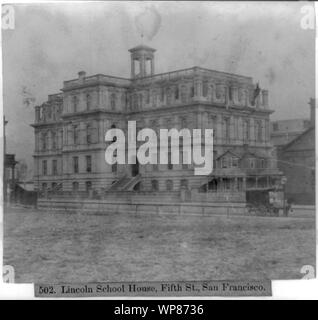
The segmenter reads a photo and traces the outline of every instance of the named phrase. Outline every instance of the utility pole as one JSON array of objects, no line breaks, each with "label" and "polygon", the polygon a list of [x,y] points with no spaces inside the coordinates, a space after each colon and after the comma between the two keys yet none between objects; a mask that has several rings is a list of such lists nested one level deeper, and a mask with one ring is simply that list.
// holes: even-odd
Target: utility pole
[{"label": "utility pole", "polygon": [[8,122],[5,118],[5,116],[3,116],[3,201],[4,205],[6,204],[7,196],[7,191],[6,174],[6,138],[5,127]]}]

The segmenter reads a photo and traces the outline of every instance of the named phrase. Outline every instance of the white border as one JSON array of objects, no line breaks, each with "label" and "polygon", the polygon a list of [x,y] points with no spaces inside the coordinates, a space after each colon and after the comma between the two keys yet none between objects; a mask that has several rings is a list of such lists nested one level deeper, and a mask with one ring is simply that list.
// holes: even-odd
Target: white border
[{"label": "white border", "polygon": [[[250,297],[238,298],[231,297],[227,298],[211,297],[201,298],[203,297],[193,297],[193,300],[198,300],[247,299],[265,300],[278,299],[292,299],[296,300],[301,299],[310,299],[314,300],[318,299],[318,279],[304,280],[276,280],[272,282],[273,297],[259,298]],[[0,276],[0,299],[13,299],[17,300],[24,299],[34,299],[34,288],[33,284],[6,284],[2,283],[2,276]],[[0,210],[0,275],[2,275],[3,247],[2,248],[3,234],[3,212],[2,203],[1,201]],[[2,88],[2,56],[0,59],[0,115],[1,119],[0,130],[0,136],[2,140],[2,125],[3,111]],[[160,297],[148,298],[141,297],[115,298],[102,297],[97,299],[120,300],[131,300],[135,299],[146,300],[152,300],[157,299]],[[21,0],[14,3],[69,3],[69,1],[41,1],[35,0],[33,1]],[[315,45],[316,51],[316,63],[315,70],[316,80],[318,77],[318,62],[317,25],[316,27],[316,41]],[[0,5],[13,3],[12,1],[4,0],[0,0]],[[314,2],[315,8],[316,21],[318,21],[317,6],[317,2]],[[3,168],[3,162],[1,158],[0,171],[1,177]],[[316,218],[316,240],[317,238],[318,223]],[[316,151],[318,146],[317,131],[316,130]],[[318,96],[318,87],[316,81],[316,99]],[[173,297],[162,297],[166,300],[173,300]],[[190,299],[190,297],[178,298],[176,299],[181,300]],[[2,50],[1,33],[0,34],[0,49]],[[313,2],[304,2],[304,5],[309,5]],[[316,181],[318,181],[318,173],[316,169]],[[2,189],[2,177],[0,182],[0,190]],[[318,251],[316,246],[316,259],[317,261]],[[318,191],[316,187],[316,200],[317,198]],[[316,157],[316,168],[318,162]],[[92,298],[83,298],[87,300]],[[81,3],[83,1],[75,1]],[[316,121],[317,119],[317,111],[316,113]],[[2,156],[2,149],[0,153]]]}]

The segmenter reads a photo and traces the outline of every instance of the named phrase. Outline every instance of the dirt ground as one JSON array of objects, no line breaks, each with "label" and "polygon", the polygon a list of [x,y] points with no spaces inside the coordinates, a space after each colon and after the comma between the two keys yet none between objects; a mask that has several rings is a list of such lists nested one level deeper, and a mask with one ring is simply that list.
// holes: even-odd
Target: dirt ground
[{"label": "dirt ground", "polygon": [[12,265],[15,269],[16,282],[58,283],[63,282],[144,281],[243,279],[287,279],[304,277],[299,271],[303,265],[315,265],[315,223],[314,219],[204,216],[140,215],[117,214],[93,215],[70,213],[56,213],[26,209],[9,209],[4,216],[4,264]]}]

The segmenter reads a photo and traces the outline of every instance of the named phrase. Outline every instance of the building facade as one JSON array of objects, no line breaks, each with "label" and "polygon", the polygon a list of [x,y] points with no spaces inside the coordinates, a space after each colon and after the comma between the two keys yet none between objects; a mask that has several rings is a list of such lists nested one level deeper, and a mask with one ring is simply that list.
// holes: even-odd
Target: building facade
[{"label": "building facade", "polygon": [[[201,193],[218,194],[244,194],[245,190],[268,188],[276,184],[280,180],[281,174],[277,168],[276,156],[270,141],[270,110],[267,90],[262,90],[254,84],[252,78],[196,67],[159,74],[155,74],[155,49],[142,45],[129,50],[131,57],[131,75],[129,79],[99,74],[88,77],[82,70],[76,79],[65,81],[61,93],[49,96],[48,102],[35,107],[35,151],[34,155],[35,169],[34,181],[36,188],[44,192],[48,190],[69,193],[88,193],[92,191],[98,194],[127,191],[144,192],[162,192],[177,193],[183,189],[191,191],[199,198]],[[127,122],[134,119],[137,124],[137,129],[150,128],[157,132],[161,128],[214,129],[214,170],[209,176],[195,176],[193,164],[145,164],[110,165],[105,162],[105,151],[106,147],[105,134],[108,129],[119,128],[127,133]],[[181,145],[180,156],[183,155]]]}]

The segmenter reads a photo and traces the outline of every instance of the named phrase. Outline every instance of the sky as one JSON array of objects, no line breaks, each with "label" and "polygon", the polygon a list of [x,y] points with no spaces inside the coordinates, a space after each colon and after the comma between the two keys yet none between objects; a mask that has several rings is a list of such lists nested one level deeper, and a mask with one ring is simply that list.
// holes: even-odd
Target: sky
[{"label": "sky", "polygon": [[305,3],[293,2],[188,2],[94,2],[14,5],[15,25],[14,30],[2,30],[3,78],[3,92],[4,114],[9,122],[6,127],[7,139],[7,152],[15,153],[18,160],[25,159],[31,170],[34,145],[33,128],[29,125],[34,122],[34,106],[45,102],[48,94],[58,93],[63,86],[63,81],[77,78],[77,73],[83,69],[88,76],[99,73],[125,77],[130,76],[130,58],[128,50],[141,43],[148,45],[156,49],[155,66],[157,73],[198,66],[216,70],[250,76],[264,89],[269,89],[269,107],[275,111],[270,118],[274,120],[309,117],[308,99],[315,94],[315,75],[314,30],[303,30],[300,23],[303,16],[300,9]]}]

